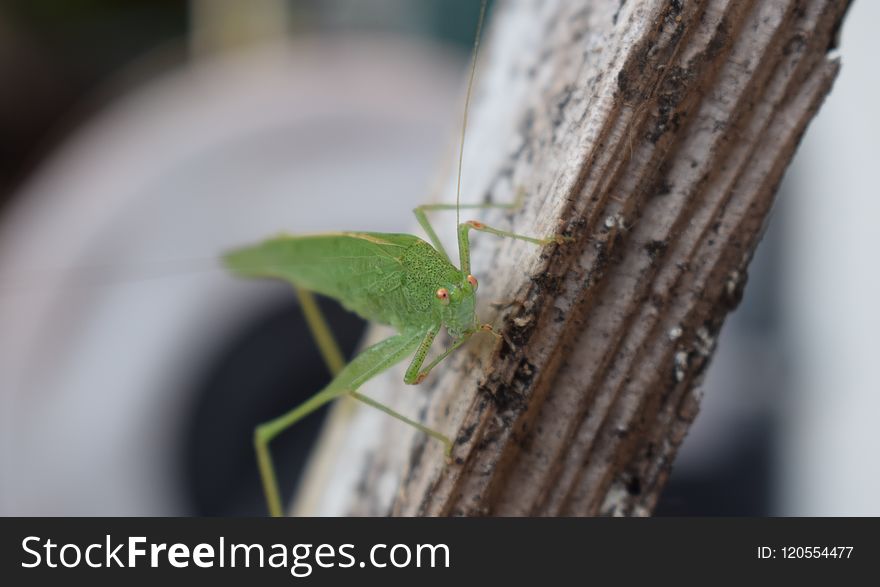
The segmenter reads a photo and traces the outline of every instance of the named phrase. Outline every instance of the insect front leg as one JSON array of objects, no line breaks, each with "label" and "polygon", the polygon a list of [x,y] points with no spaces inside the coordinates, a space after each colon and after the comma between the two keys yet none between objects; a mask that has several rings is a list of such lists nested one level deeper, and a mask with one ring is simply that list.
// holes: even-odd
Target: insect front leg
[{"label": "insect front leg", "polygon": [[458,228],[458,239],[461,271],[465,273],[470,273],[469,234],[471,229],[492,234],[497,236],[516,239],[540,245],[544,245],[553,243],[562,244],[574,240],[570,237],[556,235],[544,238],[537,238],[512,232],[494,228],[477,221],[471,220],[460,224]]},{"label": "insect front leg", "polygon": [[421,226],[425,231],[433,245],[448,260],[450,260],[445,250],[427,216],[427,212],[448,210],[467,209],[488,209],[492,208],[499,209],[515,210],[521,207],[524,202],[525,193],[521,190],[517,193],[517,198],[514,202],[502,203],[486,203],[457,205],[453,204],[426,204],[416,207],[413,212]]}]

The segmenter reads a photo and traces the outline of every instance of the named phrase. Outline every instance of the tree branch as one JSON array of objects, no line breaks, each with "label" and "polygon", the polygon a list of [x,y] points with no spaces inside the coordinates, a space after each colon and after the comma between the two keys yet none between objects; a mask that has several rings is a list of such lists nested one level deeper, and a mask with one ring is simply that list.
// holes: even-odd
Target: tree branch
[{"label": "tree branch", "polygon": [[673,458],[699,408],[699,386],[724,318],[739,302],[749,262],[762,233],[776,188],[801,136],[833,82],[839,64],[826,56],[847,6],[846,0],[591,2],[511,2],[498,6],[480,67],[465,158],[465,193],[495,201],[510,200],[519,188],[529,194],[525,208],[517,213],[487,215],[487,222],[529,234],[569,233],[576,242],[542,248],[480,235],[474,238],[473,269],[481,279],[481,300],[504,300],[500,313],[485,305],[480,318],[493,317],[513,345],[488,339],[465,347],[439,366],[422,387],[404,387],[399,370],[370,384],[365,391],[455,437],[454,464],[445,465],[440,443],[384,420],[380,414],[340,407],[327,432],[335,453],[319,452],[323,475],[308,480],[298,511],[322,514],[471,515],[649,515],[668,475]]}]

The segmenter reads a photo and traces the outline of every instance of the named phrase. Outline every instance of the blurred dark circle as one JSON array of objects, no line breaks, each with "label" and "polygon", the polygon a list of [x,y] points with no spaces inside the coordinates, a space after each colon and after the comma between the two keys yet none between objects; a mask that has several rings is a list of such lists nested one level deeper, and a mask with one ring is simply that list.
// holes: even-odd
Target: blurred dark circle
[{"label": "blurred dark circle", "polygon": [[[302,313],[291,291],[291,303],[280,306],[269,307],[224,344],[197,377],[193,390],[193,402],[181,438],[182,490],[192,515],[209,516],[265,515],[266,508],[259,480],[252,439],[255,426],[281,415],[307,399],[327,384],[331,377],[310,334]],[[289,500],[303,471],[329,406],[325,406],[285,432],[272,442],[271,450],[284,500]],[[351,358],[366,326],[365,322],[333,301],[321,297],[319,304],[345,355]]]}]

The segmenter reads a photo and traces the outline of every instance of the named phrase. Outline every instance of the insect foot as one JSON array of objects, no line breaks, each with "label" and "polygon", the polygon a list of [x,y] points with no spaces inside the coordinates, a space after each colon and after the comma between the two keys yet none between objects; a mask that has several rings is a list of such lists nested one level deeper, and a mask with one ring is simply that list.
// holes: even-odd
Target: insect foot
[{"label": "insect foot", "polygon": [[488,303],[491,308],[498,309],[503,309],[514,305],[518,303],[518,299],[514,298],[498,300],[493,300]]},{"label": "insect foot", "polygon": [[563,245],[567,243],[573,242],[576,240],[574,237],[566,236],[559,234],[555,234],[542,239],[537,240],[536,242],[543,245],[552,244]]},{"label": "insect foot", "polygon": [[489,333],[496,337],[497,339],[502,340],[509,346],[512,351],[516,351],[517,349],[516,345],[507,337],[502,333],[494,329],[494,327],[490,324],[486,323],[479,326],[479,330],[485,332]]}]

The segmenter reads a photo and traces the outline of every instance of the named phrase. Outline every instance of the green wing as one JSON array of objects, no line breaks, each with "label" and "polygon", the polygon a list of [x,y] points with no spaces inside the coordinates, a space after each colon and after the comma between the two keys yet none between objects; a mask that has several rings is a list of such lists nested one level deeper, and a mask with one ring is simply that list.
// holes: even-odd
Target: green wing
[{"label": "green wing", "polygon": [[279,236],[250,247],[235,250],[224,256],[224,262],[233,271],[243,276],[280,278],[300,287],[337,299],[346,307],[367,319],[400,327],[404,326],[402,316],[407,313],[408,301],[403,293],[404,273],[402,262],[404,252],[420,238],[405,234],[340,232],[305,236]]}]

